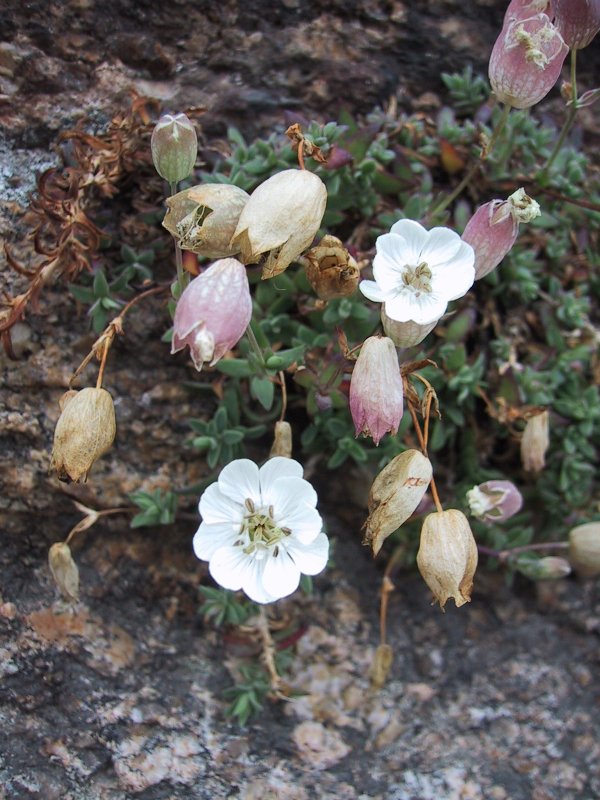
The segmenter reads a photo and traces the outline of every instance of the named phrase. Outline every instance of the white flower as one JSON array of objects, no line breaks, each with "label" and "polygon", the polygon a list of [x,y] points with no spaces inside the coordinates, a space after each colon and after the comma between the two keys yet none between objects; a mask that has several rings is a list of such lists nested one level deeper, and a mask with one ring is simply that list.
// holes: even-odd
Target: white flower
[{"label": "white flower", "polygon": [[427,325],[440,319],[446,309],[448,302],[464,295],[474,282],[474,252],[471,246],[464,242],[456,232],[444,227],[437,227],[428,231],[416,221],[403,219],[393,225],[389,234],[378,237],[373,265],[374,281],[365,280],[360,283],[360,288],[364,295],[373,301],[385,303],[385,312],[388,317],[399,322],[413,321],[421,325]]},{"label": "white flower", "polygon": [[234,460],[223,469],[217,481],[208,487],[200,498],[199,509],[203,521],[194,537],[193,546],[198,558],[209,561],[209,571],[215,581],[225,588],[234,591],[241,589],[256,603],[268,603],[291,594],[298,588],[301,573],[316,576],[327,564],[329,545],[327,537],[322,530],[322,520],[316,509],[317,497],[315,490],[302,476],[302,466],[292,458],[272,457],[260,469],[249,459]]}]

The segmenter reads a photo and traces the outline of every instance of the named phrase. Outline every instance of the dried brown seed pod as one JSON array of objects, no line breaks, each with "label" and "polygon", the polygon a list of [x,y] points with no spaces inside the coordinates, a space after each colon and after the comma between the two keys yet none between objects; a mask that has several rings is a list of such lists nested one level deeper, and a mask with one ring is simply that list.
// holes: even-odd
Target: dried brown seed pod
[{"label": "dried brown seed pod", "polygon": [[59,479],[77,482],[85,482],[90,469],[95,462],[110,449],[116,435],[116,424],[113,400],[107,390],[100,388],[86,388],[69,397],[63,408],[55,429],[54,443],[50,468],[57,472]]}]

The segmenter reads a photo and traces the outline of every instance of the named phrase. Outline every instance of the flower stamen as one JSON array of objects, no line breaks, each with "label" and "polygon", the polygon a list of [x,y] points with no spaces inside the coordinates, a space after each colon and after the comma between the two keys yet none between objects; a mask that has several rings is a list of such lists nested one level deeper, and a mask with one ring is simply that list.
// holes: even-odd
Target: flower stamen
[{"label": "flower stamen", "polygon": [[432,287],[431,282],[432,274],[431,270],[426,262],[421,262],[418,266],[414,267],[407,264],[403,267],[404,271],[402,275],[402,281],[404,286],[413,288],[417,297],[423,292],[428,294],[432,292]]}]

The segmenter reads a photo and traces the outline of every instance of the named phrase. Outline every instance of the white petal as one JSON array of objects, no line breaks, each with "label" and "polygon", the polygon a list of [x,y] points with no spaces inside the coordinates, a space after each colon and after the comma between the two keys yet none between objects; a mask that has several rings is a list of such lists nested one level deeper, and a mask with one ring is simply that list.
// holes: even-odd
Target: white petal
[{"label": "white petal", "polygon": [[405,250],[407,261],[403,262],[415,266],[417,266],[420,261],[421,252],[428,241],[428,233],[426,229],[416,221],[406,219],[402,219],[395,223],[390,230],[391,234],[396,234],[404,238],[406,245],[406,250]]},{"label": "white petal", "polygon": [[224,588],[234,591],[241,589],[249,571],[251,571],[252,566],[250,557],[244,552],[242,547],[235,547],[227,545],[219,548],[214,553],[209,563],[209,571],[214,580]]},{"label": "white petal", "polygon": [[429,294],[424,292],[417,298],[415,294],[398,296],[387,301],[385,306],[387,317],[402,322],[413,321],[421,325],[426,325],[439,320],[447,308],[447,300],[443,295],[435,293]]},{"label": "white petal", "polygon": [[199,511],[203,520],[208,523],[231,522],[239,522],[240,524],[244,514],[244,510],[241,501],[236,503],[224,495],[221,490],[219,485],[216,481],[208,487],[201,496],[199,504]]},{"label": "white petal", "polygon": [[296,507],[306,505],[314,508],[317,503],[317,496],[316,492],[310,483],[302,478],[292,477],[289,478],[283,477],[273,482],[267,499],[263,493],[263,497],[268,505],[272,505],[278,517],[282,517],[287,513],[294,510]]},{"label": "white petal", "polygon": [[210,560],[218,549],[225,546],[232,546],[239,534],[239,526],[234,527],[231,523],[220,523],[210,524],[203,521],[193,539],[193,545],[194,551],[197,557],[202,560]]},{"label": "white petal", "polygon": [[360,282],[359,287],[360,291],[369,299],[376,302],[384,302],[386,298],[385,291],[384,293],[375,281],[365,280]]},{"label": "white petal", "polygon": [[405,266],[409,263],[406,258],[406,246],[403,239],[397,236],[391,237],[403,245],[396,248],[396,256],[394,258],[391,252],[377,252],[373,261],[373,273],[375,281],[382,290],[387,293],[395,291],[400,287],[404,286],[402,279],[405,271]]},{"label": "white petal", "polygon": [[245,580],[242,589],[250,599],[259,604],[264,604],[276,601],[281,596],[269,594],[264,585],[264,579],[263,574],[268,561],[257,561],[252,571]]},{"label": "white petal", "polygon": [[302,478],[303,470],[302,465],[293,459],[277,456],[269,459],[259,470],[259,476],[261,493],[263,500],[263,505],[274,505],[274,501],[272,497],[273,486],[274,482],[283,477],[289,477]]},{"label": "white petal", "polygon": [[329,552],[329,542],[326,534],[322,532],[310,545],[302,545],[290,539],[286,540],[285,546],[289,554],[302,573],[308,575],[315,575],[321,572],[327,564]]},{"label": "white petal", "polygon": [[284,548],[280,547],[278,550],[278,555],[271,555],[266,562],[262,578],[263,580],[263,589],[274,598],[280,598],[285,597],[293,593],[298,587],[300,579],[300,569],[290,557]]},{"label": "white petal", "polygon": [[248,459],[239,459],[231,462],[221,471],[218,480],[218,484],[221,492],[229,498],[242,504],[246,498],[250,498],[258,505],[260,505],[260,497],[259,470],[256,464]]},{"label": "white petal", "polygon": [[455,256],[447,262],[434,267],[432,281],[436,291],[444,294],[448,300],[453,300],[463,296],[473,284],[475,278],[474,259],[474,252],[471,246],[463,242]]},{"label": "white petal", "polygon": [[290,529],[292,532],[290,539],[294,539],[304,544],[312,543],[317,537],[322,530],[323,524],[321,516],[316,509],[305,505],[297,505],[284,509],[283,514],[276,509],[275,517],[277,525]]},{"label": "white petal", "polygon": [[426,262],[432,269],[435,264],[446,262],[455,256],[459,249],[462,243],[460,236],[454,231],[448,228],[442,227],[434,227],[429,232],[427,241],[423,249],[421,255],[421,260]]}]

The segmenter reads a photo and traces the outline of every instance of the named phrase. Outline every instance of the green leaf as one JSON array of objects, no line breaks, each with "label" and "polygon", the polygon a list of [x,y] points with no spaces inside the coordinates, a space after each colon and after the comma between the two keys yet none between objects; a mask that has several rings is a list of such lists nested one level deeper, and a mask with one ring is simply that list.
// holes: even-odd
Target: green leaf
[{"label": "green leaf", "polygon": [[251,379],[250,386],[251,394],[262,406],[266,411],[270,410],[273,404],[274,398],[275,385],[271,380],[255,376]]},{"label": "green leaf", "polygon": [[222,359],[216,364],[216,368],[221,372],[232,377],[243,378],[252,375],[252,369],[246,359]]},{"label": "green leaf", "polygon": [[110,291],[108,283],[105,275],[103,270],[99,269],[96,273],[94,277],[93,284],[93,290],[95,298],[100,298],[107,297]]}]

